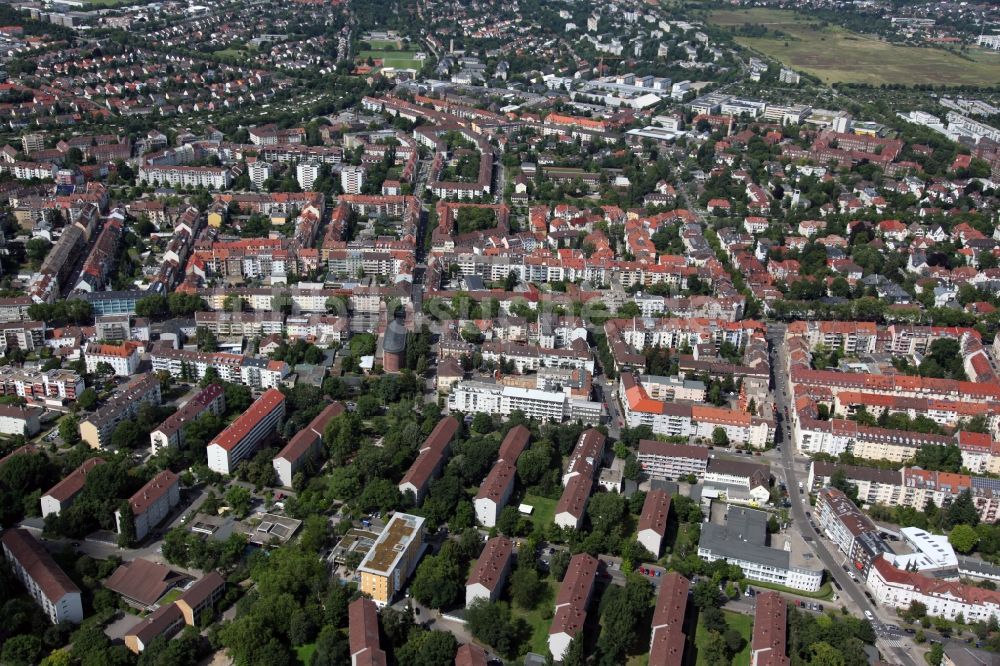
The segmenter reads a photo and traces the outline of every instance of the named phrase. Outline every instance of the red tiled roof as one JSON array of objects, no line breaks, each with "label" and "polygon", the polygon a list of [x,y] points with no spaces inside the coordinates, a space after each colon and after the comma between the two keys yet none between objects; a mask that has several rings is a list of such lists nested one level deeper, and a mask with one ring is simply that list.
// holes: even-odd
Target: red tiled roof
[{"label": "red tiled roof", "polygon": [[761,666],[787,666],[790,662],[786,654],[787,609],[785,600],[776,592],[759,592],[756,598],[756,604],[751,645],[752,653],[756,653],[756,665]]},{"label": "red tiled roof", "polygon": [[496,586],[503,583],[503,575],[506,571],[513,554],[513,544],[511,540],[503,536],[497,536],[487,541],[481,554],[467,581],[467,585],[480,584],[492,592]]},{"label": "red tiled roof", "polygon": [[386,654],[380,647],[379,629],[377,608],[374,602],[366,597],[362,597],[349,604],[349,643],[352,660],[356,659],[357,664],[370,664],[374,666],[386,666]]},{"label": "red tiled roof", "polygon": [[530,431],[522,425],[517,425],[509,431],[500,446],[497,459],[509,462],[515,464],[518,458],[525,448],[530,438]]},{"label": "red tiled roof", "polygon": [[487,666],[487,653],[480,647],[471,643],[460,646],[456,654],[454,666]]},{"label": "red tiled roof", "polygon": [[214,438],[210,444],[218,445],[227,450],[231,450],[265,418],[273,412],[279,405],[283,404],[285,397],[279,390],[272,388],[263,393],[251,406],[221,433]]},{"label": "red tiled roof", "polygon": [[326,428],[333,419],[344,412],[344,405],[339,402],[334,402],[325,408],[303,429],[296,433],[276,457],[291,461],[297,460],[310,450],[318,440],[322,440]]},{"label": "red tiled roof", "polygon": [[134,515],[138,516],[143,514],[154,504],[170,491],[171,487],[179,483],[179,477],[170,470],[163,470],[146,484],[130,498],[129,502],[132,507]]},{"label": "red tiled roof", "polygon": [[686,638],[683,627],[688,599],[689,581],[676,572],[669,572],[664,576],[658,595],[651,625],[652,631],[648,664],[652,666],[681,666]]},{"label": "red tiled roof", "polygon": [[670,496],[663,490],[653,490],[647,493],[638,525],[638,533],[650,529],[660,536],[665,537],[671,500]]},{"label": "red tiled roof", "polygon": [[39,587],[46,598],[54,604],[67,594],[81,592],[63,570],[59,567],[45,548],[25,530],[20,528],[12,528],[0,535],[0,541]]},{"label": "red tiled roof", "polygon": [[556,610],[548,635],[564,633],[572,637],[576,636],[585,623],[589,599],[594,584],[599,561],[587,554],[579,553],[572,558],[558,593],[556,603]]},{"label": "red tiled roof", "polygon": [[44,496],[49,496],[60,502],[64,502],[73,497],[82,490],[85,484],[87,474],[95,467],[105,462],[102,458],[96,457],[87,460],[65,478],[47,491]]}]

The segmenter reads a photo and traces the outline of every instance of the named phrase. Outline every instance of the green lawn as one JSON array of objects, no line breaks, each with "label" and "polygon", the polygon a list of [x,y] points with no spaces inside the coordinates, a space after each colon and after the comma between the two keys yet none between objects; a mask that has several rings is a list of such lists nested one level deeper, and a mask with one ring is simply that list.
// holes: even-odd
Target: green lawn
[{"label": "green lawn", "polygon": [[366,51],[361,51],[359,55],[363,63],[370,57],[374,60],[382,60],[382,67],[410,68],[419,69],[423,64],[413,58],[414,52],[404,51],[374,50],[368,50]]},{"label": "green lawn", "polygon": [[176,587],[172,589],[159,600],[159,605],[164,606],[169,604],[175,601],[181,597],[184,592],[180,589]]},{"label": "green lawn", "polygon": [[557,500],[542,497],[529,494],[525,496],[521,503],[534,507],[532,514],[528,517],[536,527],[551,525],[554,521],[555,509],[557,504]]},{"label": "green lawn", "polygon": [[390,46],[396,50],[400,50],[401,44],[401,40],[396,40],[386,39],[382,40],[378,39],[373,39],[369,40],[364,40],[370,45],[372,49],[386,50]]},{"label": "green lawn", "polygon": [[513,615],[526,621],[531,628],[532,633],[528,648],[532,652],[543,655],[548,655],[548,633],[551,626],[554,602],[558,589],[559,583],[552,579],[547,579],[543,582],[548,589],[534,610],[527,611],[514,604],[510,604]]},{"label": "green lawn", "polygon": [[755,8],[718,10],[710,13],[709,22],[722,27],[739,26],[746,24],[760,25],[782,34],[771,34],[761,37],[735,36],[738,43],[819,78],[826,83],[838,82],[878,84],[887,83],[915,84],[992,85],[1000,84],[1000,55],[983,49],[971,49],[964,58],[939,48],[897,45],[835,26],[820,27],[818,21],[796,11]]},{"label": "green lawn", "polygon": [[213,54],[218,57],[223,58],[229,57],[230,58],[245,58],[249,56],[252,50],[248,48],[240,48],[228,47],[228,48],[216,51]]},{"label": "green lawn", "polygon": [[833,591],[829,582],[825,582],[817,592],[805,592],[777,584],[760,582],[755,580],[748,580],[746,581],[753,587],[764,588],[808,598],[827,600],[832,599]]},{"label": "green lawn", "polygon": [[312,655],[316,650],[316,643],[311,643],[304,645],[295,648],[296,655],[300,663],[306,666],[310,664]]},{"label": "green lawn", "polygon": [[[745,647],[732,659],[732,666],[749,666],[750,660],[750,644],[752,629],[752,617],[728,611],[723,611],[729,627],[738,631],[745,640]],[[695,642],[697,654],[696,666],[702,666],[707,663],[704,658],[706,645],[709,639],[709,634],[699,619],[696,631]]]}]

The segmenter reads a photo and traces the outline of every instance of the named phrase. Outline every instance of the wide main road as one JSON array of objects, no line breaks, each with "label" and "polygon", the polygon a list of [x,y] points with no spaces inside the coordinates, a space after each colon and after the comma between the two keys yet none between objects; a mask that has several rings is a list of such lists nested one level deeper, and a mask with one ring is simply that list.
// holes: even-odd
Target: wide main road
[{"label": "wide main road", "polygon": [[[808,506],[808,494],[798,494],[798,482],[794,456],[794,443],[791,437],[790,425],[784,417],[785,412],[791,414],[792,405],[787,373],[787,361],[784,337],[786,326],[782,324],[769,324],[767,331],[775,397],[775,421],[780,433],[776,437],[776,444],[782,446],[782,462],[792,507],[794,523],[803,535],[812,537],[810,543],[823,564],[857,608],[870,611],[879,619],[878,608],[870,602],[860,584],[851,579],[839,565],[837,560],[817,533],[813,530],[805,514]],[[896,646],[897,641],[892,642],[876,627],[880,647],[884,654],[892,654],[895,663],[916,666],[917,646],[907,640],[909,651]],[[805,484],[805,477],[800,480]]]}]

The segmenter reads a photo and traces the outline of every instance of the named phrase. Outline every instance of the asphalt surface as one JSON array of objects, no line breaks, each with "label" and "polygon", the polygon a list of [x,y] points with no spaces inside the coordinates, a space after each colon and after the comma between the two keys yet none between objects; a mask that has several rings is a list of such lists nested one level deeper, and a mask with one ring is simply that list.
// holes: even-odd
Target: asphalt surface
[{"label": "asphalt surface", "polygon": [[781,462],[792,504],[791,509],[794,522],[805,536],[813,537],[810,544],[824,566],[841,588],[839,594],[854,603],[863,612],[870,611],[876,619],[872,624],[876,631],[877,643],[883,654],[890,655],[895,663],[916,666],[917,646],[906,637],[886,629],[878,607],[869,601],[861,584],[852,580],[841,567],[842,558],[839,552],[835,556],[811,526],[806,514],[808,507],[808,494],[798,493],[798,478],[793,454],[794,444],[790,436],[790,429],[784,418],[785,411],[792,408],[787,375],[784,371],[786,364],[784,337],[786,327],[782,324],[769,324],[767,332],[773,376],[776,408],[776,423],[780,431],[776,437],[776,444],[782,447]]}]

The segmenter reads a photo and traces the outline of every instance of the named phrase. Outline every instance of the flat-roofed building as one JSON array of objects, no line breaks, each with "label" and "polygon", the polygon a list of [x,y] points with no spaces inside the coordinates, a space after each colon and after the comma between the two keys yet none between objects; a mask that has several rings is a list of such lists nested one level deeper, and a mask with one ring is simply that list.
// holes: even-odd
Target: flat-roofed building
[{"label": "flat-roofed building", "polygon": [[650,553],[658,559],[661,553],[666,532],[671,500],[670,496],[665,490],[651,490],[646,495],[638,526],[637,540]]},{"label": "flat-roofed building", "polygon": [[359,591],[370,596],[380,608],[389,604],[401,589],[416,567],[423,549],[423,530],[424,518],[404,513],[396,513],[391,518],[357,569],[360,579]]},{"label": "flat-roofed building", "polygon": [[704,477],[709,457],[709,450],[705,447],[677,444],[653,440],[640,440],[639,445],[637,459],[645,474],[650,477],[673,479],[678,479],[692,474],[699,478]]},{"label": "flat-roofed building", "polygon": [[225,410],[225,392],[221,385],[213,383],[203,389],[176,412],[166,419],[150,433],[151,444],[154,455],[168,447],[183,447],[185,437],[184,429],[187,424],[198,419],[204,414],[209,413],[221,416]]},{"label": "flat-roofed building", "polygon": [[488,540],[466,583],[466,606],[470,605],[477,599],[482,599],[488,602],[496,601],[506,582],[513,558],[513,542],[505,536],[497,536]]},{"label": "flat-roofed building", "polygon": [[442,419],[420,447],[418,455],[398,485],[400,493],[411,492],[416,504],[421,504],[430,483],[440,472],[446,460],[452,442],[458,430],[459,423],[452,415]]},{"label": "flat-roofed building", "polygon": [[293,436],[286,445],[272,461],[273,466],[280,484],[285,487],[292,487],[294,475],[309,463],[322,448],[324,432],[331,421],[345,411],[342,403],[334,402],[323,409],[308,425]]},{"label": "flat-roofed building", "polygon": [[751,666],[787,666],[790,662],[786,652],[787,608],[785,600],[778,592],[762,591],[757,594],[751,645]]},{"label": "flat-roofed building", "polygon": [[43,518],[51,514],[59,515],[61,511],[69,507],[77,496],[84,489],[87,476],[95,467],[106,462],[101,458],[94,457],[85,461],[65,478],[47,491],[41,498],[41,510]]},{"label": "flat-roofed building", "polygon": [[[154,477],[129,499],[129,503],[133,513],[136,541],[140,541],[169,515],[171,509],[179,503],[179,477],[170,470],[164,470]],[[117,532],[122,532],[122,517],[120,509],[115,515]]]},{"label": "flat-roofed building", "polygon": [[349,631],[349,645],[352,666],[385,666],[387,662],[386,655],[380,646],[380,641],[377,604],[367,597],[361,597],[352,602],[348,607]]},{"label": "flat-roofed building", "polygon": [[83,611],[80,590],[57,564],[47,550],[25,530],[20,528],[15,528],[4,531],[0,537],[3,553],[13,572],[53,624],[68,622],[78,624],[83,621]]},{"label": "flat-roofed building", "polygon": [[221,474],[231,474],[238,463],[252,456],[259,444],[274,432],[285,413],[285,397],[279,390],[271,388],[264,392],[250,407],[231,424],[211,441],[207,448],[208,468]]},{"label": "flat-roofed building", "polygon": [[667,572],[660,585],[651,626],[649,666],[682,666],[686,636],[683,630],[690,586],[690,581],[676,572]]},{"label": "flat-roofed building", "polygon": [[557,596],[554,615],[549,631],[548,640],[549,651],[557,662],[562,660],[571,642],[582,631],[587,615],[587,608],[591,599],[598,567],[598,560],[588,554],[580,553],[571,559]]}]

